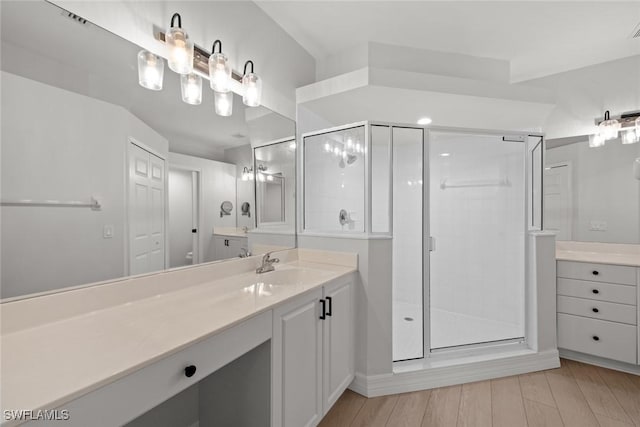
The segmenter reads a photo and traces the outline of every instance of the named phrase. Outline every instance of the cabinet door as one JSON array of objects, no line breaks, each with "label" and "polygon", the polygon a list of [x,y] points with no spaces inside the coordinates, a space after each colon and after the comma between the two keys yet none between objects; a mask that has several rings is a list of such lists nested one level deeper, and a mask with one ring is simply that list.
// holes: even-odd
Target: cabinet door
[{"label": "cabinet door", "polygon": [[320,303],[322,290],[318,289],[274,310],[274,326],[272,346],[272,426],[291,427],[316,426],[323,415],[322,394],[322,325]]},{"label": "cabinet door", "polygon": [[354,304],[352,278],[343,279],[324,286],[324,296],[326,301],[327,313],[326,319],[323,323],[324,330],[323,335],[323,401],[324,413],[328,411],[353,380],[354,376]]},{"label": "cabinet door", "polygon": [[232,238],[228,238],[229,246],[227,247],[228,251],[228,257],[238,257],[241,252],[241,248],[247,248],[247,238],[237,237]]},{"label": "cabinet door", "polygon": [[228,249],[226,246],[226,236],[214,236],[214,260],[219,260],[227,258]]}]

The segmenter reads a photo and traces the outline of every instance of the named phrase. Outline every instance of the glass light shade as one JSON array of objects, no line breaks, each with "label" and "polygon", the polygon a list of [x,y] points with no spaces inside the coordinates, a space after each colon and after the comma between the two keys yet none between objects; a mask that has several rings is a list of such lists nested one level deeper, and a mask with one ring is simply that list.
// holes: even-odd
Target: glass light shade
[{"label": "glass light shade", "polygon": [[184,74],[180,76],[181,86],[182,99],[185,103],[193,105],[197,105],[201,104],[202,100],[202,79],[199,75],[191,73],[192,74]]},{"label": "glass light shade", "polygon": [[227,56],[221,53],[213,53],[209,58],[209,68],[210,86],[214,91],[224,93],[230,91],[231,69]]},{"label": "glass light shade", "polygon": [[163,86],[164,60],[160,57],[152,53],[142,49],[137,56],[139,84],[143,87],[152,90],[161,90]]},{"label": "glass light shade", "polygon": [[618,137],[618,133],[620,129],[621,125],[618,120],[612,119],[608,119],[610,120],[605,120],[599,124],[599,134],[603,139],[604,141],[614,139]]},{"label": "glass light shade", "polygon": [[622,144],[633,144],[639,142],[640,138],[640,134],[638,134],[634,128],[631,128],[623,133],[621,138]]},{"label": "glass light shade", "polygon": [[192,73],[193,69],[194,47],[193,42],[189,39],[187,34],[182,28],[176,27],[172,27],[167,30],[165,37],[165,42],[168,49],[168,64],[170,69],[179,74],[187,74]]},{"label": "glass light shade", "polygon": [[222,116],[231,116],[233,111],[233,103],[234,93],[230,91],[224,93],[220,92],[214,91],[214,105],[216,114]]},{"label": "glass light shade", "polygon": [[262,81],[259,76],[254,73],[245,74],[242,80],[243,92],[243,103],[248,106],[253,107],[259,106],[261,102],[262,86]]},{"label": "glass light shade", "polygon": [[595,148],[600,147],[605,145],[605,141],[600,134],[589,135],[589,147],[591,148]]},{"label": "glass light shade", "polygon": [[638,139],[639,138],[640,140],[640,117],[637,117],[635,121],[635,131]]}]

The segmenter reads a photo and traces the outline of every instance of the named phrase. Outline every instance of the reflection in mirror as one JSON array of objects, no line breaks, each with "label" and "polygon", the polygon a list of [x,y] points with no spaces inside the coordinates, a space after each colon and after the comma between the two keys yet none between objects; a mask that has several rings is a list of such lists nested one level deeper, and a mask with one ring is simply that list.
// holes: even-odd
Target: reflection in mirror
[{"label": "reflection in mirror", "polygon": [[634,175],[634,162],[640,162],[640,144],[623,144],[620,139],[609,140],[603,147],[589,148],[588,136],[553,140],[548,140],[545,158],[544,183],[544,228],[557,233],[557,240],[636,244],[640,243],[640,174]]},{"label": "reflection in mirror", "polygon": [[292,237],[295,233],[295,159],[296,147],[295,140],[293,136],[287,138],[258,145],[254,149],[254,163],[249,173],[245,174],[245,178],[256,183],[257,228],[250,233],[249,238],[253,251],[277,250],[277,249],[290,246]]},{"label": "reflection in mirror", "polygon": [[[162,91],[148,90],[137,84],[139,47],[89,22],[74,20],[67,12],[45,1],[2,1],[1,5],[2,162],[1,299],[162,270],[245,255],[270,245],[270,235],[262,236],[261,245],[252,249],[247,232],[256,227],[255,183],[242,180],[242,168],[252,166],[252,146],[295,135],[295,123],[263,107],[245,107],[240,96],[234,94],[232,115],[224,118],[215,114],[213,93],[203,81],[202,105],[194,106],[181,101],[180,76],[165,67]],[[276,238],[274,246],[296,246],[293,226],[287,240]],[[294,185],[295,176],[287,171],[285,186]],[[293,202],[285,215],[293,222],[295,206]]]}]

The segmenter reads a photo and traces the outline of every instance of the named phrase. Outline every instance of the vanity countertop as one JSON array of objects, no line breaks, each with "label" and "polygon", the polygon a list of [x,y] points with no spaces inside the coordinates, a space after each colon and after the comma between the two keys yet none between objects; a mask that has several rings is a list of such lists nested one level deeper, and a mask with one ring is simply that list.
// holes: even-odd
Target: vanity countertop
[{"label": "vanity countertop", "polygon": [[558,241],[556,244],[556,260],[619,265],[640,267],[640,245],[581,242]]},{"label": "vanity countertop", "polygon": [[[1,364],[3,409],[53,409],[150,364],[231,327],[241,322],[328,282],[357,271],[357,255],[345,253],[348,262],[330,263],[341,258],[331,255],[320,259],[325,263],[309,262],[314,257],[298,255],[298,251],[292,249],[293,259],[276,266],[276,271],[258,275],[253,271],[256,262],[240,261],[233,267],[225,267],[225,263],[214,264],[205,268],[235,268],[239,265],[250,265],[251,270],[224,277],[166,291],[166,285],[158,292],[150,292],[143,297],[137,296],[126,302],[56,320],[2,331]],[[16,323],[10,316],[18,317],[16,310],[3,310],[1,320]],[[68,297],[58,294],[53,295],[59,303],[67,299],[72,303],[74,291],[70,291]],[[181,275],[197,274],[188,269],[160,274],[155,277],[166,274]],[[77,290],[84,293],[100,292],[101,286]],[[120,293],[134,288],[120,286]]]}]

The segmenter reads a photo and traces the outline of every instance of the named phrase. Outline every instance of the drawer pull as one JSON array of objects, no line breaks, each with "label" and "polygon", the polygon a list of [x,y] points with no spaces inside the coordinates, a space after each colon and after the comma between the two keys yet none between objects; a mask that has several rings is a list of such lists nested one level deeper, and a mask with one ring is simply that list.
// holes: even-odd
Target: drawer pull
[{"label": "drawer pull", "polygon": [[595,270],[591,272],[593,273],[592,274],[597,276],[598,274],[599,276],[599,271]]},{"label": "drawer pull", "polygon": [[599,294],[599,290],[597,289],[593,289],[592,292],[594,294]]},{"label": "drawer pull", "polygon": [[186,367],[185,366],[184,372],[186,377],[191,377],[195,374],[196,370],[196,366],[194,365],[190,365]]},{"label": "drawer pull", "polygon": [[599,311],[599,309],[594,307],[593,309],[592,307],[592,311],[595,313],[598,313]]},{"label": "drawer pull", "polygon": [[598,336],[594,336],[591,338],[595,341],[599,341],[599,337]]}]

